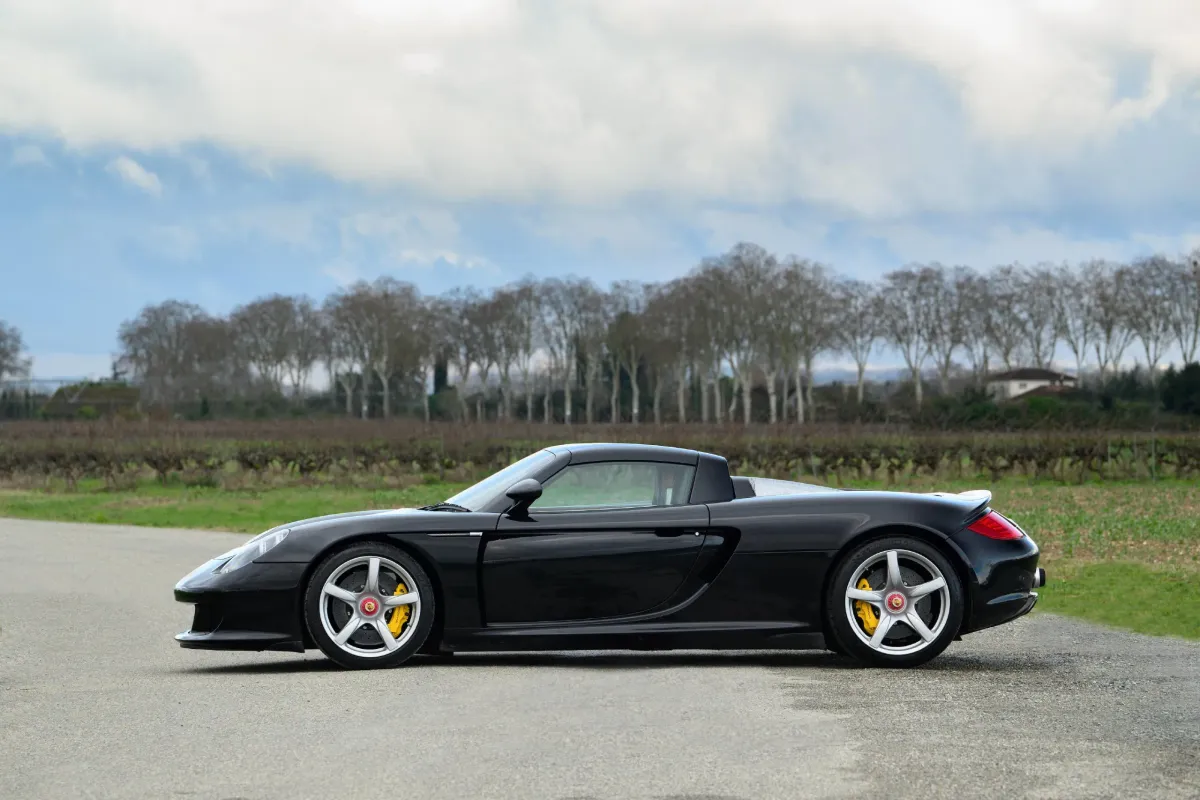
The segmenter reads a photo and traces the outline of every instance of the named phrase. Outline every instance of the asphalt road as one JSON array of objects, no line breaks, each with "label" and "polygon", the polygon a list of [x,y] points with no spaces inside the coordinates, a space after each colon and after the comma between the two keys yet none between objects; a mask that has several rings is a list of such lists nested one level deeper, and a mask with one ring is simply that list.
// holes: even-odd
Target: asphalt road
[{"label": "asphalt road", "polygon": [[[174,603],[170,589],[191,567],[245,538],[226,534],[0,520],[0,797],[7,798],[422,798],[676,798],[1001,798],[1200,797],[1200,645],[1115,632],[1041,614],[960,641],[926,668],[901,672],[862,669],[828,653],[469,655],[382,672],[343,672],[314,654],[224,654],[181,650],[171,638],[191,620],[187,607]],[[1200,609],[1164,609],[1164,613],[1200,613]]]}]

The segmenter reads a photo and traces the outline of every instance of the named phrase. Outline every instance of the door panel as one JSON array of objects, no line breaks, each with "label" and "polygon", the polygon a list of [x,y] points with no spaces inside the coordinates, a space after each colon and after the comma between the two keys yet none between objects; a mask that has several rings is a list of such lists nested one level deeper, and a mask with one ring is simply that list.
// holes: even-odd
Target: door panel
[{"label": "door panel", "polygon": [[539,513],[521,521],[502,517],[496,532],[485,539],[482,568],[484,611],[487,624],[525,624],[606,619],[642,613],[668,601],[687,577],[703,545],[709,512],[705,506],[677,506],[655,508],[617,509]]}]

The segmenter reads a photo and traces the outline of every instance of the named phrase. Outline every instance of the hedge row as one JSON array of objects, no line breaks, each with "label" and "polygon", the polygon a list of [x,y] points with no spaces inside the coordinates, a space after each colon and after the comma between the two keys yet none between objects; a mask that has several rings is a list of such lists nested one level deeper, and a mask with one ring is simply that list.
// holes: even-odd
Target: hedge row
[{"label": "hedge row", "polygon": [[[1142,435],[1050,436],[1046,437],[943,435],[912,437],[892,435],[824,436],[795,439],[698,437],[662,442],[718,452],[728,458],[735,473],[832,481],[856,478],[891,480],[911,472],[966,477],[979,475],[994,479],[1014,473],[1072,481],[1092,477],[1116,479],[1159,476],[1200,477],[1200,436],[1155,437]],[[237,440],[190,437],[147,439],[107,437],[0,440],[0,480],[23,476],[58,477],[71,484],[83,478],[102,478],[112,483],[132,474],[152,473],[164,481],[177,474],[235,469],[262,477],[281,474],[305,479],[334,474],[385,473],[445,476],[451,470],[461,477],[480,477],[551,442],[493,436],[449,440],[431,437],[365,441],[338,441],[326,439]]]}]

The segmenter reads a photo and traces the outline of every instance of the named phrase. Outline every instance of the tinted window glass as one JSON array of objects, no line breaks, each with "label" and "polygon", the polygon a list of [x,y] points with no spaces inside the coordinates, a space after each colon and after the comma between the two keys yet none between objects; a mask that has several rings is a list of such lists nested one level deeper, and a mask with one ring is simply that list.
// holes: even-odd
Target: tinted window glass
[{"label": "tinted window glass", "polygon": [[533,504],[533,508],[544,509],[619,506],[623,507],[681,505],[687,503],[695,470],[693,466],[646,462],[601,462],[568,466],[548,481],[543,488],[543,495]]}]

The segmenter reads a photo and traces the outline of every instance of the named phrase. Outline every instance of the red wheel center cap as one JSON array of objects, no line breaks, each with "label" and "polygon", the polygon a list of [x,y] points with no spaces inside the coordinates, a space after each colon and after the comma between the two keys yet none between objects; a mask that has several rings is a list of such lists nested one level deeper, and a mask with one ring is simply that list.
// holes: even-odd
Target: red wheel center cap
[{"label": "red wheel center cap", "polygon": [[887,596],[885,601],[889,610],[893,612],[899,612],[905,607],[906,599],[904,595],[898,592],[893,592]]},{"label": "red wheel center cap", "polygon": [[379,610],[380,604],[378,600],[372,597],[366,597],[361,600],[359,607],[362,615],[367,617],[375,615]]}]

